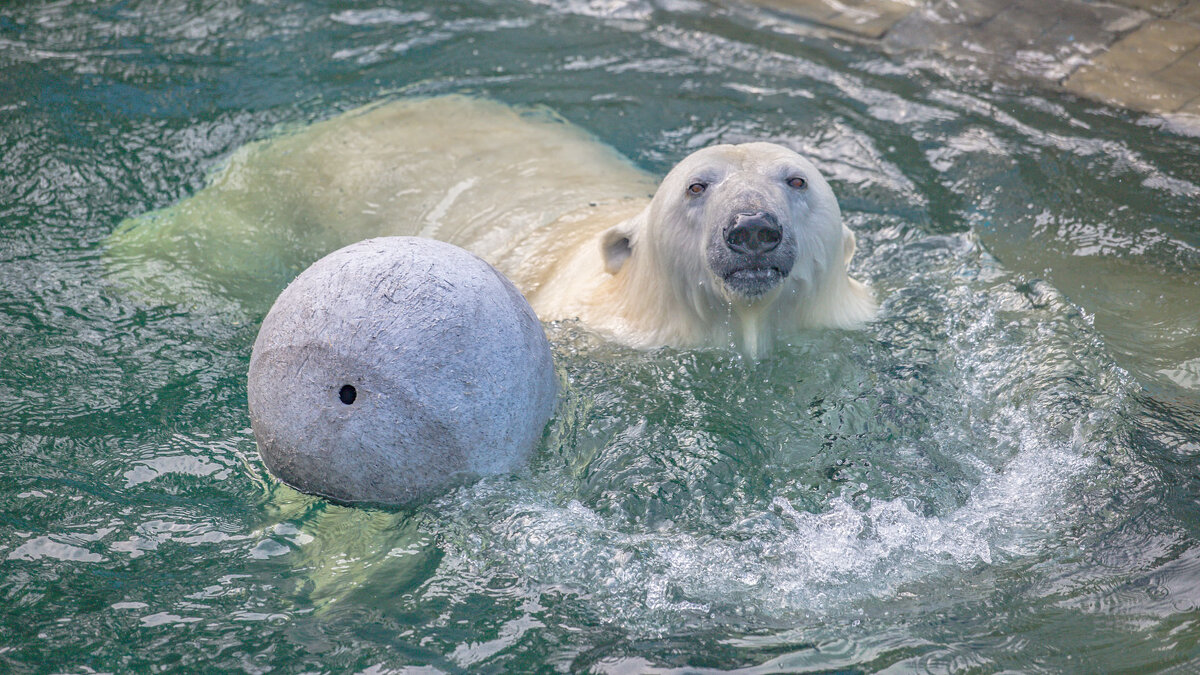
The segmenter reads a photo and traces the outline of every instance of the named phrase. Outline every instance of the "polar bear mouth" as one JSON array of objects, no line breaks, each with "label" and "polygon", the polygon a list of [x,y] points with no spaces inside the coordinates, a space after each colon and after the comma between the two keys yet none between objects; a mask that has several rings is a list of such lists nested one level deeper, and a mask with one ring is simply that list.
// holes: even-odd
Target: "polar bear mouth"
[{"label": "polar bear mouth", "polygon": [[766,266],[755,266],[735,269],[724,275],[723,279],[727,288],[741,295],[752,298],[761,296],[779,284],[787,274],[780,267]]}]

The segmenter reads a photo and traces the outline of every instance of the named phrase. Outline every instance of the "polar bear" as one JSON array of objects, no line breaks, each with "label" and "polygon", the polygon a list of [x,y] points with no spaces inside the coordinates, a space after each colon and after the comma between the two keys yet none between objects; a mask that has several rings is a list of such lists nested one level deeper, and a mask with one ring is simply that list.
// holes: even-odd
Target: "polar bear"
[{"label": "polar bear", "polygon": [[846,273],[855,249],[855,235],[843,224],[835,195],[813,164],[791,150],[775,144],[759,142],[708,147],[688,156],[669,172],[647,205],[632,217],[605,228],[552,266],[545,281],[529,291],[529,300],[541,318],[578,317],[585,324],[620,341],[640,347],[734,345],[753,357],[764,354],[777,337],[812,327],[856,328],[873,318],[877,307],[868,289]]},{"label": "polar bear", "polygon": [[258,307],[271,300],[280,285],[327,251],[361,239],[384,235],[424,235],[462,246],[496,266],[519,286],[543,321],[577,319],[594,332],[633,347],[734,347],[755,358],[765,354],[779,337],[810,327],[855,328],[872,319],[877,308],[868,288],[846,274],[856,238],[843,223],[833,191],[813,164],[788,148],[764,142],[707,147],[686,157],[659,183],[607,146],[544,109],[517,110],[496,102],[455,95],[395,101],[366,107],[238,149],[204,189],[177,205],[124,223],[109,240],[109,256],[145,290],[156,286],[160,294],[214,291]]}]

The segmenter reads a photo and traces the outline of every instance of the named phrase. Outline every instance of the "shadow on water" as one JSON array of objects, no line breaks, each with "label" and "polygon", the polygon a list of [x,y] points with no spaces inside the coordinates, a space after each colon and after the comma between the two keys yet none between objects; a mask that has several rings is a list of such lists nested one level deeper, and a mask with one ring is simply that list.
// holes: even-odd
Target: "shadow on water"
[{"label": "shadow on water", "polygon": [[[810,34],[737,5],[696,2],[291,3],[286,9],[252,2],[133,2],[101,6],[78,2],[11,4],[0,17],[0,313],[0,440],[6,467],[1,476],[0,661],[11,672],[182,669],[397,672],[406,665],[463,671],[906,671],[1145,672],[1194,667],[1200,635],[1196,456],[1200,451],[1198,139],[1163,129],[1157,120],[1067,97],[1036,84],[969,81],[924,56],[889,57],[867,46]],[[308,123],[395,94],[475,93],[513,104],[546,104],[657,174],[694,148],[720,141],[777,140],[811,156],[830,179],[861,248],[853,266],[884,301],[882,318],[863,333],[807,333],[758,364],[722,351],[631,351],[600,342],[572,324],[550,325],[565,399],[530,470],[458,489],[410,512],[344,508],[295,494],[268,478],[257,455],[245,411],[245,372],[260,312],[206,285],[207,302],[142,303],[106,287],[101,243],[123,220],[186,199],[237,148],[284,126]],[[304,252],[262,284],[277,291],[312,253]]]}]

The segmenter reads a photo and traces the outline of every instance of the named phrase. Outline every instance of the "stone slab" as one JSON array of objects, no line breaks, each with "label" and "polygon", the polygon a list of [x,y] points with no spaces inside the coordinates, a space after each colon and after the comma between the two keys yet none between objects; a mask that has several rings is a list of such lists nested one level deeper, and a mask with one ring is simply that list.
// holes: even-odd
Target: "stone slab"
[{"label": "stone slab", "polygon": [[1150,112],[1169,112],[1179,110],[1200,95],[1200,27],[1174,20],[1154,20],[1145,24],[1115,43],[1105,52],[1093,58],[1090,64],[1080,68],[1063,83],[1068,91],[1117,105]]},{"label": "stone slab", "polygon": [[887,48],[899,51],[934,51],[967,64],[974,73],[1021,78],[1032,76],[1060,84],[1069,92],[1115,105],[1150,112],[1169,112],[1191,107],[1200,94],[1200,0],[938,0],[905,3],[897,0],[745,0],[753,4],[786,13],[815,24],[870,39],[881,39]]},{"label": "stone slab", "polygon": [[1177,112],[1180,113],[1190,115],[1200,118],[1200,96],[1183,105]]},{"label": "stone slab", "polygon": [[1171,15],[1172,20],[1188,23],[1193,25],[1200,26],[1200,0],[1191,0],[1188,4]]},{"label": "stone slab", "polygon": [[1094,66],[1083,66],[1064,83],[1064,87],[1071,92],[1118,106],[1151,112],[1165,112],[1176,111],[1193,98],[1195,93],[1173,87],[1149,75],[1135,74]]},{"label": "stone slab", "polygon": [[1169,16],[1185,4],[1188,0],[1113,0],[1116,4],[1135,9],[1146,11],[1158,16]]},{"label": "stone slab", "polygon": [[1111,46],[1106,53],[1093,59],[1093,64],[1106,69],[1134,73],[1153,73],[1169,66],[1200,44],[1200,28],[1186,23],[1164,20],[1155,20],[1144,25]]},{"label": "stone slab", "polygon": [[994,51],[1001,52],[1016,48],[1033,46],[1055,20],[1021,5],[1016,4],[1003,11],[981,26],[976,33],[981,43],[991,46]]},{"label": "stone slab", "polygon": [[836,28],[874,39],[880,38],[900,20],[914,9],[909,5],[883,0],[868,0],[861,2],[848,2],[835,3],[842,7],[827,19],[828,24]]},{"label": "stone slab", "polygon": [[885,45],[898,50],[935,50],[947,56],[965,60],[984,73],[1021,77],[1033,76],[1058,82],[1131,29],[1151,18],[1144,11],[1108,4],[1097,4],[1073,0],[939,0],[907,16],[888,33]]},{"label": "stone slab", "polygon": [[930,9],[938,19],[943,20],[955,25],[966,27],[978,26],[991,19],[1009,7],[1011,3],[1005,0],[959,0],[952,2],[947,1],[931,3]]},{"label": "stone slab", "polygon": [[1192,50],[1179,59],[1156,74],[1156,78],[1169,85],[1176,86],[1185,91],[1194,91],[1196,95],[1200,97],[1200,47]]},{"label": "stone slab", "polygon": [[914,10],[913,6],[888,0],[751,0],[752,4],[776,10],[820,25],[872,39],[881,38],[901,19]]}]

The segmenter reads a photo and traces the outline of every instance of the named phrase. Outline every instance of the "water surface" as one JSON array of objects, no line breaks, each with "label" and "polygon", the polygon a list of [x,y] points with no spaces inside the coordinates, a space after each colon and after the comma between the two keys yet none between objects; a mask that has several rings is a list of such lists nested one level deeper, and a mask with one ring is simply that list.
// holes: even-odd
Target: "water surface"
[{"label": "water surface", "polygon": [[[267,672],[719,671],[888,672],[1188,672],[1200,658],[1200,557],[1196,460],[1200,450],[1200,141],[1159,120],[1064,96],[1037,83],[973,81],[929,55],[890,56],[870,46],[814,34],[771,13],[704,2],[259,2],[234,0],[90,2],[6,3],[0,17],[0,437],[5,469],[0,476],[0,664],[14,672],[123,672],[162,669]],[[385,97],[453,92],[550,107],[657,174],[694,149],[718,141],[775,140],[811,156],[831,180],[861,247],[852,270],[884,299],[882,318],[865,332],[810,332],[757,364],[726,351],[632,351],[601,342],[572,324],[548,325],[566,396],[529,471],[466,486],[412,511],[346,509],[291,492],[266,475],[249,430],[244,379],[262,305],[147,304],[119,293],[103,260],[103,241],[123,219],[186,199],[239,145]]]}]

